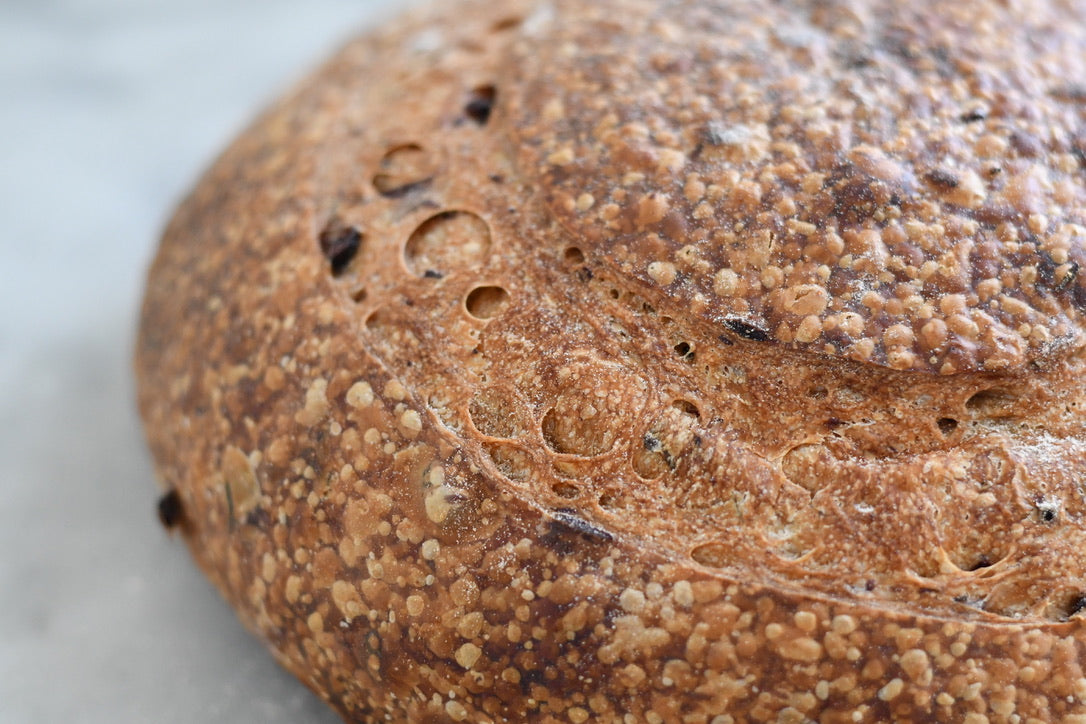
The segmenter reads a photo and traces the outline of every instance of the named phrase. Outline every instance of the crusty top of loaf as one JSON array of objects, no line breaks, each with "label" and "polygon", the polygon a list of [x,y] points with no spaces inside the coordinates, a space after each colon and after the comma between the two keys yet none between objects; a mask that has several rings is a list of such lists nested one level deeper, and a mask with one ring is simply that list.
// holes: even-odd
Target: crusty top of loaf
[{"label": "crusty top of loaf", "polygon": [[586,4],[575,23],[555,23],[545,43],[520,46],[514,123],[526,166],[538,172],[548,206],[569,232],[591,241],[615,269],[685,304],[696,316],[719,325],[734,319],[772,341],[891,367],[950,373],[1014,368],[1055,353],[1084,330],[1086,203],[1084,89],[1074,83],[1083,76],[1086,27],[1065,21],[1073,3],[1002,3],[913,3],[706,3],[673,0],[630,4],[616,14],[605,4]]},{"label": "crusty top of loaf", "polygon": [[[150,279],[140,345],[141,405],[160,473],[182,501],[185,534],[202,564],[284,661],[359,721],[386,710],[417,718],[433,704],[456,720],[630,711],[784,711],[840,713],[840,721],[966,716],[1016,682],[1021,716],[1056,717],[1086,703],[1086,680],[1077,667],[1086,597],[1086,383],[1084,239],[1083,4],[1068,2],[552,2],[463,0],[351,44],[233,145],[184,204],[168,230]],[[586,679],[599,686],[595,703],[585,701]]]}]

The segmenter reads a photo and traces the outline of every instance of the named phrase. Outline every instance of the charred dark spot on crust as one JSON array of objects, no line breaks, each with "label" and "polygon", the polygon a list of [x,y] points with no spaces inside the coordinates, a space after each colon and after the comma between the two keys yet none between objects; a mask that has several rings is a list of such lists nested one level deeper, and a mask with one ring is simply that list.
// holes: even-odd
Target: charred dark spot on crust
[{"label": "charred dark spot on crust", "polygon": [[737,318],[728,318],[723,321],[724,326],[739,336],[752,341],[769,341],[769,333],[765,330],[744,320]]},{"label": "charred dark spot on crust", "polygon": [[614,538],[612,534],[606,530],[598,527],[581,517],[575,510],[562,508],[553,512],[554,519],[551,524],[551,534],[548,538],[552,539],[552,544],[557,542],[557,538],[564,533],[575,532],[588,541],[599,543],[607,543],[612,542]]},{"label": "charred dark spot on crust", "polygon": [[1072,597],[1067,606],[1067,617],[1070,618],[1086,610],[1086,593],[1078,593]]},{"label": "charred dark spot on crust", "polygon": [[481,126],[486,124],[490,117],[496,97],[496,88],[492,85],[484,85],[473,89],[470,97],[464,108],[464,112],[472,121]]},{"label": "charred dark spot on crust", "polygon": [[651,452],[655,452],[661,450],[661,443],[655,436],[650,433],[646,433],[642,439],[642,443],[645,450]]},{"label": "charred dark spot on crust", "polygon": [[981,596],[968,594],[960,594],[953,597],[953,601],[960,604],[976,610],[985,610],[986,598]]},{"label": "charred dark spot on crust", "polygon": [[440,272],[434,269],[428,269],[423,274],[424,278],[433,279],[441,279],[444,275]]},{"label": "charred dark spot on crust", "polygon": [[182,522],[184,513],[181,501],[180,496],[176,489],[172,489],[158,499],[157,508],[158,517],[161,523],[166,529],[171,530],[177,526]]},{"label": "charred dark spot on crust", "polygon": [[839,223],[850,226],[863,224],[877,215],[878,211],[892,202],[895,196],[908,189],[900,179],[890,182],[882,180],[871,175],[852,163],[842,163],[837,166],[823,184],[822,190],[816,196],[811,212],[817,216],[836,219]]},{"label": "charred dark spot on crust", "polygon": [[957,175],[944,169],[933,169],[924,175],[925,180],[932,185],[944,189],[953,189],[959,186],[960,180]]},{"label": "charred dark spot on crust", "polygon": [[246,514],[244,522],[246,526],[254,526],[266,530],[270,530],[272,523],[272,519],[268,510],[262,507],[257,507]]},{"label": "charred dark spot on crust", "polygon": [[1075,282],[1080,268],[1077,262],[1072,261],[1061,279],[1054,285],[1053,290],[1058,293],[1066,290]]},{"label": "charred dark spot on crust", "polygon": [[343,272],[356,255],[360,247],[362,239],[362,234],[357,228],[345,224],[338,220],[332,220],[319,235],[319,244],[322,253],[330,263],[332,273],[335,277]]},{"label": "charred dark spot on crust", "polygon": [[1055,275],[1056,265],[1049,255],[1042,253],[1040,261],[1037,265],[1037,279],[1040,286],[1051,288],[1055,285]]},{"label": "charred dark spot on crust", "polygon": [[960,117],[960,121],[968,123],[986,120],[987,116],[987,112],[983,109],[979,108],[975,108],[963,113]]},{"label": "charred dark spot on crust", "polygon": [[228,527],[229,531],[233,532],[236,529],[237,523],[235,516],[235,506],[233,496],[232,487],[228,481],[225,485],[225,495],[227,506]]},{"label": "charred dark spot on crust", "polygon": [[377,631],[371,630],[365,634],[364,644],[368,653],[375,656],[380,657],[382,653],[382,641],[380,635]]}]

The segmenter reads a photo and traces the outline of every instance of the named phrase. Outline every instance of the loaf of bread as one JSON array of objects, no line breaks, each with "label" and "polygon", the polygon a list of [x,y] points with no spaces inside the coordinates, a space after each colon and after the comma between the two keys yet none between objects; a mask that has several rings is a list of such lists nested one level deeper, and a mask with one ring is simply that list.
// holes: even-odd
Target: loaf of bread
[{"label": "loaf of bread", "polygon": [[196,560],[276,658],[351,722],[1086,722],[1086,4],[1078,0],[821,0],[458,0],[436,4],[349,45],[244,133],[209,171],[172,219],[150,274],[138,343],[139,402],[163,488],[162,519],[185,539]]}]

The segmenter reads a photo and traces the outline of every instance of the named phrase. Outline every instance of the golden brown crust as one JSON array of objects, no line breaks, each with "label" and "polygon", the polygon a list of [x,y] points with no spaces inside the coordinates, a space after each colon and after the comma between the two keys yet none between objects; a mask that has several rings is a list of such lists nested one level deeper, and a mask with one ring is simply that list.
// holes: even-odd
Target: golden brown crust
[{"label": "golden brown crust", "polygon": [[1083,194],[1082,5],[1074,2],[866,4],[464,1],[441,4],[350,45],[232,146],[177,212],[150,274],[138,352],[140,406],[172,514],[200,564],[284,664],[350,720],[467,721],[1085,721],[1086,481]]},{"label": "golden brown crust", "polygon": [[900,369],[954,372],[1019,368],[1079,334],[1086,301],[1084,266],[1083,95],[1075,80],[1083,77],[1081,7],[1073,3],[957,4],[952,10],[933,3],[711,3],[674,1],[625,4],[620,14],[603,2],[579,11],[577,22],[558,22],[545,43],[520,45],[516,139],[525,149],[526,167],[541,169],[548,206],[570,233],[590,239],[621,272],[687,303],[699,317],[719,323],[730,316],[744,320],[782,343]]}]

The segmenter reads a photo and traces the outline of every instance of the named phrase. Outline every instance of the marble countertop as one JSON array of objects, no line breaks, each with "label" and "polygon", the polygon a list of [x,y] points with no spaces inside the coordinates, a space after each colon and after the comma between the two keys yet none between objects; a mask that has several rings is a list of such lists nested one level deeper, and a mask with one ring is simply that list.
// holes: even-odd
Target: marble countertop
[{"label": "marble countertop", "polygon": [[391,0],[185,0],[6,0],[0,11],[0,369],[0,722],[184,722],[289,723],[339,721],[332,712],[278,666],[246,632],[193,564],[181,543],[167,536],[154,517],[157,492],[134,409],[129,357],[143,273],[170,209],[216,152],[270,99],[348,36],[397,5]]}]

